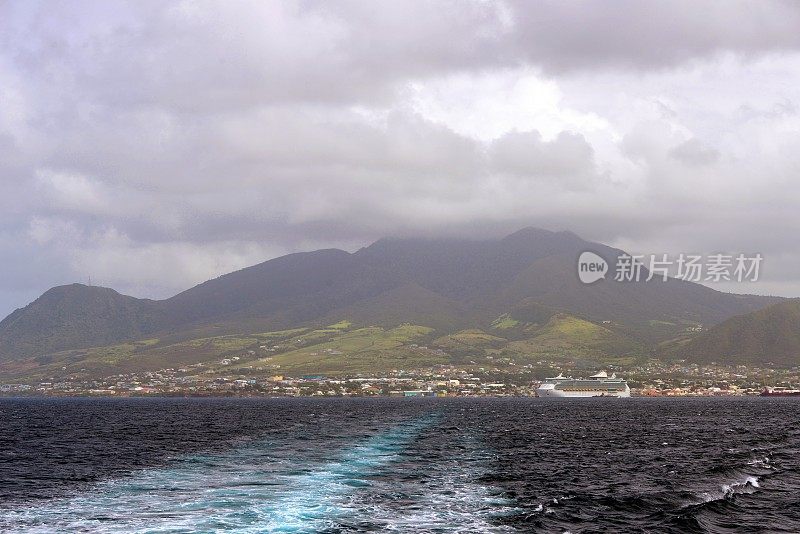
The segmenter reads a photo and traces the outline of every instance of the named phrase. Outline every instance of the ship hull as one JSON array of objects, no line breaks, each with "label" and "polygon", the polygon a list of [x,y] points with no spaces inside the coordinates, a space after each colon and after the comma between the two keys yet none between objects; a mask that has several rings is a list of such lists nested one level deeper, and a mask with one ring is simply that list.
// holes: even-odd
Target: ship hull
[{"label": "ship hull", "polygon": [[630,388],[626,385],[625,389],[617,391],[608,391],[601,389],[594,390],[572,391],[559,389],[552,384],[542,384],[536,391],[538,397],[543,398],[581,398],[604,397],[609,397],[626,398],[630,397]]}]

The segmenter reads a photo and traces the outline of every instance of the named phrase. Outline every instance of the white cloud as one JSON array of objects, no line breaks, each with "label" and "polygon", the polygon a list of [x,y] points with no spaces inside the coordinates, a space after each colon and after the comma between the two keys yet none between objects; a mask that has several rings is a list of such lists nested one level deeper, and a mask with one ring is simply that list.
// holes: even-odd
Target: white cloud
[{"label": "white cloud", "polygon": [[36,172],[39,189],[49,205],[56,208],[84,213],[100,214],[115,209],[111,200],[102,190],[104,185],[79,174],[42,169]]},{"label": "white cloud", "polygon": [[546,140],[551,140],[564,130],[574,130],[586,132],[609,128],[608,122],[592,112],[579,112],[566,106],[563,100],[563,95],[556,80],[547,78],[529,68],[516,69],[506,69],[475,73],[463,73],[411,83],[408,97],[415,110],[430,120],[441,123],[460,134],[485,141],[491,141],[513,131],[525,131],[538,130]]}]

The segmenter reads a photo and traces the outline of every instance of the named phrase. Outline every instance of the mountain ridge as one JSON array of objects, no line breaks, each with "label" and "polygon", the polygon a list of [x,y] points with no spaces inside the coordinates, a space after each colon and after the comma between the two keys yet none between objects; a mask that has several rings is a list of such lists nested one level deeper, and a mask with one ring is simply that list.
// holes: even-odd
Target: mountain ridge
[{"label": "mountain ridge", "polygon": [[[649,344],[678,334],[692,324],[711,324],[779,302],[780,298],[722,293],[701,285],[676,280],[622,283],[604,279],[590,285],[581,284],[575,272],[578,254],[591,249],[612,262],[622,251],[597,243],[588,242],[569,231],[556,232],[528,227],[499,239],[412,239],[384,238],[351,253],[333,248],[289,254],[211,279],[163,300],[136,299],[111,290],[74,284],[50,289],[32,303],[0,321],[0,361],[17,360],[55,352],[154,337],[184,338],[285,329],[346,319],[365,325],[378,324],[389,327],[402,323],[431,325],[442,333],[472,328],[491,328],[492,322],[527,302],[598,323],[608,323],[625,335]],[[670,326],[658,330],[647,326],[654,321]]]}]

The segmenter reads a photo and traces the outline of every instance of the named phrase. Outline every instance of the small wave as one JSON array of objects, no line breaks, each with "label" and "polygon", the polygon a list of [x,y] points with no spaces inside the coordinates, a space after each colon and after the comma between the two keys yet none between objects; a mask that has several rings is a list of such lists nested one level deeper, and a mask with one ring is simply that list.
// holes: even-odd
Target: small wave
[{"label": "small wave", "polygon": [[748,475],[745,479],[727,484],[720,485],[719,491],[710,491],[702,492],[701,496],[701,500],[705,503],[713,502],[723,500],[731,499],[738,494],[750,494],[755,492],[760,486],[758,477]]},{"label": "small wave", "polygon": [[772,469],[776,468],[772,465],[769,457],[767,456],[761,458],[756,458],[751,460],[747,462],[747,465],[760,468],[767,469]]}]

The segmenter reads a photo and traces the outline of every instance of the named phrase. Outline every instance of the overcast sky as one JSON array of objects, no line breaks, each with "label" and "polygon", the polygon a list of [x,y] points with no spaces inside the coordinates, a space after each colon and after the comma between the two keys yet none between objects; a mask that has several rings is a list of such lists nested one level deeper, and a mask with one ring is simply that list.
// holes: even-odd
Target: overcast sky
[{"label": "overcast sky", "polygon": [[753,287],[731,286],[729,290],[800,296],[800,1],[769,1],[425,2],[421,1],[251,2],[0,1],[0,316],[26,304],[54,284],[91,281],[135,296],[163,298],[209,278],[289,252],[329,247],[354,250],[382,236],[499,236],[530,225],[573,231],[584,237],[642,253],[761,252],[764,257],[762,281]]}]

